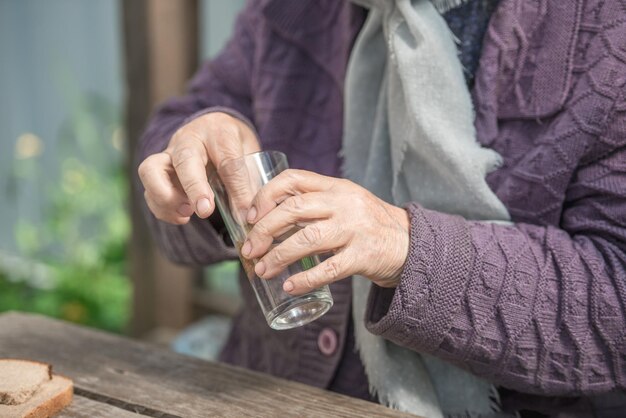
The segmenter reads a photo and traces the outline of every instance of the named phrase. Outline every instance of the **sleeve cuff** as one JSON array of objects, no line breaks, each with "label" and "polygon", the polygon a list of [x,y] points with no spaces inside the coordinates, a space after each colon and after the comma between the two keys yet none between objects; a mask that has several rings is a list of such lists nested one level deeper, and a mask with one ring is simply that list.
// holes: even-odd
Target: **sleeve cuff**
[{"label": "sleeve cuff", "polygon": [[395,289],[383,288],[373,285],[369,293],[365,319],[367,329],[374,334],[382,336],[397,344],[424,352],[435,352],[442,342],[458,309],[460,309],[473,259],[473,249],[468,224],[463,218],[427,210],[416,204],[409,204],[407,208],[410,218],[410,243],[409,252],[398,285]]}]

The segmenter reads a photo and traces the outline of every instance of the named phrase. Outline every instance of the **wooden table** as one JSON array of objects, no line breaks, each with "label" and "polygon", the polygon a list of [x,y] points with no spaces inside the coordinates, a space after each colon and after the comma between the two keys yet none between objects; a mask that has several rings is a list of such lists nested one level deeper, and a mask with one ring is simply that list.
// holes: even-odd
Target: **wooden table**
[{"label": "wooden table", "polygon": [[379,405],[340,395],[309,386],[222,364],[213,363],[181,355],[147,344],[35,315],[16,313],[0,314],[0,358],[23,358],[52,364],[55,372],[72,378],[75,385],[74,403],[62,413],[60,417],[113,417],[117,418],[140,417],[178,418],[223,416],[228,417],[285,417],[289,416],[308,417],[363,417],[368,416],[385,417],[408,416]]}]

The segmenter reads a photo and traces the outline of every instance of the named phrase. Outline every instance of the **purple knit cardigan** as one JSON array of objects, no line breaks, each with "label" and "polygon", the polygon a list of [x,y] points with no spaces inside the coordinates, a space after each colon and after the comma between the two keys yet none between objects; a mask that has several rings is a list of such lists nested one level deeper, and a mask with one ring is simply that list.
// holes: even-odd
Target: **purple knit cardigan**
[{"label": "purple knit cardigan", "polygon": [[[620,0],[578,0],[538,2],[503,0],[489,23],[474,91],[478,139],[501,154],[505,164],[487,177],[490,187],[506,205],[515,223],[511,226],[483,224],[409,205],[411,248],[397,289],[373,288],[365,321],[369,330],[397,344],[446,359],[497,384],[529,394],[576,396],[626,390],[626,4]],[[192,114],[219,106],[255,125],[264,148],[285,151],[293,167],[340,176],[343,80],[350,49],[363,18],[352,5],[334,0],[267,0],[251,2],[237,20],[234,36],[220,55],[201,68],[184,97],[170,100],[157,110],[142,140],[140,158],[164,149],[173,132]],[[331,286],[337,305],[322,319],[299,329],[278,333],[267,328],[247,283],[241,283],[246,306],[238,317],[222,357],[226,361],[326,388],[354,361],[350,324],[350,280],[344,280]],[[168,256],[181,263],[209,264],[234,256],[218,225],[194,218],[187,226],[170,226],[148,217],[158,242]],[[325,355],[317,349],[316,339],[323,328],[331,328],[340,341],[336,354]]]}]

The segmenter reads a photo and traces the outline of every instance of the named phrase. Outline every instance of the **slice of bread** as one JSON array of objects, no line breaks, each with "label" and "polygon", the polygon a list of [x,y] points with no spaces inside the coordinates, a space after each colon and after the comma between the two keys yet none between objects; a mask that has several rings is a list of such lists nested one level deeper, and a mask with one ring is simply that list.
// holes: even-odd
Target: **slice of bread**
[{"label": "slice of bread", "polygon": [[[73,394],[73,385],[72,380],[51,374],[51,366],[45,364],[27,361],[15,360],[0,360],[0,384],[5,398],[9,399],[8,393],[11,393],[11,404],[0,404],[0,418],[49,418],[71,403]],[[42,382],[39,382],[40,373],[41,369],[46,370],[47,374]],[[16,404],[14,400],[26,398],[23,402]],[[27,392],[31,395],[26,396]]]},{"label": "slice of bread", "polygon": [[20,405],[9,406],[7,405],[0,405],[0,418],[48,418],[53,416],[71,403],[73,394],[73,385],[71,380],[60,376],[53,376],[53,379],[43,384],[30,400]]},{"label": "slice of bread", "polygon": [[22,360],[4,359],[0,359],[0,405],[18,405],[27,401],[44,382],[49,381],[52,377],[51,366],[43,363]]}]

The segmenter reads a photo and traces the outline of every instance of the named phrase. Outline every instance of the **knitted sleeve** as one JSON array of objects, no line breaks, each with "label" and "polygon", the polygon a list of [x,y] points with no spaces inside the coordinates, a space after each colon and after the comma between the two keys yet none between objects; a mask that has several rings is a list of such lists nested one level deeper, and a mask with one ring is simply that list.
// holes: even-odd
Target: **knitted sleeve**
[{"label": "knitted sleeve", "polygon": [[443,358],[493,382],[522,392],[565,396],[594,393],[626,388],[626,117],[616,118],[603,141],[615,144],[610,151],[580,165],[568,188],[567,199],[559,227],[518,223],[511,226],[466,221],[462,218],[423,209],[417,204],[409,204],[411,241],[409,255],[398,286],[395,290],[372,287],[365,320],[369,330],[403,346]]},{"label": "knitted sleeve", "polygon": [[[137,165],[150,155],[165,150],[171,137],[178,128],[192,119],[206,113],[216,111],[226,112],[252,126],[252,104],[250,83],[253,63],[255,31],[258,16],[256,2],[250,2],[238,17],[233,36],[218,56],[214,59],[204,64],[191,81],[187,94],[167,101],[157,109],[140,141]],[[180,226],[172,225],[158,220],[150,213],[141,197],[149,225],[155,239],[162,251],[174,262],[189,264],[208,264],[236,257],[236,253],[226,242],[226,233],[220,218],[217,214],[209,221],[201,219],[194,215],[187,225]],[[138,190],[143,194],[143,187],[139,184]]]}]

